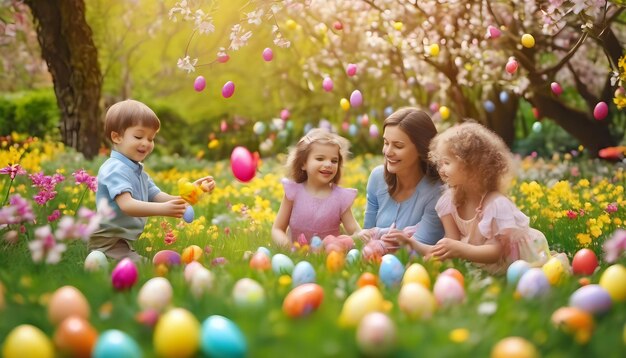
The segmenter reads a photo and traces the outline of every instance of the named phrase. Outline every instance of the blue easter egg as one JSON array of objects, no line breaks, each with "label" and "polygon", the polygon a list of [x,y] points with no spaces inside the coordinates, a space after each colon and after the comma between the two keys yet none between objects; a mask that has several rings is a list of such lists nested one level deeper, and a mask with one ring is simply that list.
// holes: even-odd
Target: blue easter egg
[{"label": "blue easter egg", "polygon": [[357,135],[358,131],[358,127],[353,123],[354,124],[350,124],[348,132],[349,132],[349,135],[353,137]]},{"label": "blue easter egg", "polygon": [[610,295],[602,286],[595,284],[591,284],[579,288],[570,296],[569,303],[570,306],[578,308],[592,314],[601,314],[610,310],[612,306],[612,300]]},{"label": "blue easter egg", "polygon": [[263,252],[268,258],[271,257],[271,253],[269,249],[265,247],[261,246],[262,247],[258,247],[257,252]]},{"label": "blue easter egg", "polygon": [[300,261],[302,262],[297,263],[294,268],[292,274],[292,287],[296,287],[305,283],[316,283],[316,275],[315,271],[313,267],[309,262],[305,261]]},{"label": "blue easter egg", "polygon": [[312,124],[308,123],[306,123],[303,128],[303,133],[306,134],[313,128]]},{"label": "blue easter egg", "polygon": [[393,112],[393,108],[390,106],[389,106],[384,109],[384,116],[386,117],[390,116]]},{"label": "blue easter egg", "polygon": [[190,223],[194,220],[195,213],[193,208],[190,204],[186,209],[183,215],[183,218],[185,222]]},{"label": "blue easter egg", "polygon": [[537,133],[541,132],[542,128],[542,126],[541,122],[537,121],[533,123],[532,128],[533,132]]},{"label": "blue easter egg", "polygon": [[521,276],[532,267],[530,265],[527,261],[521,260],[517,260],[510,265],[507,270],[507,281],[509,285],[513,285],[517,284]]},{"label": "blue easter egg", "polygon": [[279,253],[280,254],[275,254],[272,258],[271,263],[273,272],[278,275],[283,274],[291,274],[294,268],[294,264],[292,260],[287,256]]},{"label": "blue easter egg", "polygon": [[266,130],[266,126],[265,123],[261,122],[256,122],[253,127],[253,132],[258,135],[262,135],[265,131]]},{"label": "blue easter egg", "polygon": [[501,91],[499,95],[499,98],[501,103],[505,103],[508,102],[509,96],[508,92],[504,91]]},{"label": "blue easter egg", "polygon": [[348,264],[352,264],[357,263],[360,257],[360,251],[357,249],[352,249],[347,253],[346,258],[346,260]]},{"label": "blue easter egg", "polygon": [[403,265],[395,255],[387,254],[382,257],[382,259],[379,270],[379,278],[387,288],[399,286],[401,282],[405,270]]},{"label": "blue easter egg", "polygon": [[310,245],[312,249],[317,249],[321,248],[322,244],[322,239],[318,236],[314,236],[311,238]]},{"label": "blue easter egg", "polygon": [[116,358],[121,357],[138,358],[142,357],[142,352],[135,340],[125,333],[119,330],[114,329],[108,330],[101,333],[92,351],[92,357],[97,358]]},{"label": "blue easter egg", "polygon": [[217,315],[211,315],[202,323],[201,330],[201,336],[200,349],[206,356],[215,357],[243,357],[246,355],[247,345],[245,337],[237,325],[232,321],[225,317]]},{"label": "blue easter egg", "polygon": [[491,113],[495,111],[495,104],[490,100],[486,100],[484,103],[484,107],[487,112]]},{"label": "blue easter egg", "polygon": [[548,293],[550,289],[550,284],[542,269],[540,268],[530,268],[526,273],[522,275],[518,282],[516,290],[523,298],[530,299],[539,297],[544,295]]}]

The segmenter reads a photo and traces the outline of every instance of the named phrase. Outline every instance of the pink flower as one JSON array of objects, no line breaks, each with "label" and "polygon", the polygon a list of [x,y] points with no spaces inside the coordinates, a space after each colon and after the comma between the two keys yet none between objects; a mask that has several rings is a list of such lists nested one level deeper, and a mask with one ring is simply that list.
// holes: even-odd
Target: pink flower
[{"label": "pink flower", "polygon": [[612,237],[603,244],[603,248],[605,261],[609,263],[614,263],[625,250],[626,252],[626,230],[619,229],[614,232]]},{"label": "pink flower", "polygon": [[40,262],[44,260],[46,263],[55,264],[59,262],[62,254],[66,249],[66,244],[58,243],[52,234],[50,226],[46,225],[47,226],[40,227],[35,230],[35,235],[36,239],[32,241],[28,244],[34,262]]},{"label": "pink flower", "polygon": [[81,169],[76,171],[72,174],[74,177],[77,185],[84,184],[93,192],[96,192],[97,188],[97,178],[94,176],[89,175],[84,169]]},{"label": "pink flower", "polygon": [[167,245],[171,245],[176,242],[177,239],[174,234],[173,231],[170,230],[169,229],[164,238],[164,243]]},{"label": "pink flower", "polygon": [[9,224],[15,224],[20,223],[26,221],[33,221],[35,217],[31,207],[28,201],[23,198],[18,194],[12,195],[9,200],[9,205],[2,208],[0,208],[0,225]]},{"label": "pink flower", "polygon": [[24,175],[28,173],[18,164],[12,164],[14,165],[9,165],[1,169],[0,170],[0,174],[8,174],[12,180],[18,175]]},{"label": "pink flower", "polygon": [[52,222],[58,220],[61,214],[59,210],[57,209],[56,208],[47,218],[49,222]]},{"label": "pink flower", "polygon": [[578,217],[578,213],[577,212],[572,210],[568,210],[566,214],[569,219],[576,219]]},{"label": "pink flower", "polygon": [[610,205],[609,203],[605,209],[605,211],[608,213],[612,213],[617,212],[618,208],[618,207],[617,203],[611,203]]}]

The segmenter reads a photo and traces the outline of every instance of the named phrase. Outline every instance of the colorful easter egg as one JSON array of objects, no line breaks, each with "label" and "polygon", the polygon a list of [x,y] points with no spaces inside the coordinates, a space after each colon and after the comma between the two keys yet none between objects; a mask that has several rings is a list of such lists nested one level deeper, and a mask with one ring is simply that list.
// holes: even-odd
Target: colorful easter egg
[{"label": "colorful easter egg", "polygon": [[349,129],[349,135],[353,137],[357,135],[358,133],[358,127],[353,123],[354,124],[350,124]]},{"label": "colorful easter egg", "polygon": [[113,270],[111,274],[111,278],[113,286],[116,290],[124,290],[129,289],[136,283],[138,275],[138,271],[135,263],[128,258],[124,258],[119,262]]},{"label": "colorful easter egg", "polygon": [[207,292],[212,289],[215,279],[214,275],[211,271],[204,267],[200,267],[193,272],[191,279],[189,284],[191,293],[194,297],[199,298],[203,296]]},{"label": "colorful easter egg", "polygon": [[405,315],[411,319],[428,319],[432,317],[437,305],[437,301],[431,292],[425,287],[422,284],[414,282],[410,282],[403,285],[398,295],[398,305],[400,309]]},{"label": "colorful easter egg", "polygon": [[601,286],[595,284],[591,284],[579,288],[570,296],[569,303],[570,306],[579,308],[592,314],[601,314],[607,312],[612,306],[612,302],[611,297],[607,291]]},{"label": "colorful easter egg", "polygon": [[113,329],[102,332],[98,339],[92,352],[92,358],[115,358],[119,357],[140,358],[143,356],[140,348],[136,341],[125,333],[119,330]]},{"label": "colorful easter egg", "polygon": [[220,131],[222,132],[226,132],[228,129],[228,125],[226,121],[224,120],[223,119],[220,123]]},{"label": "colorful easter egg", "polygon": [[489,25],[487,29],[487,37],[490,38],[495,39],[500,37],[501,35],[501,31],[497,27],[490,25]]},{"label": "colorful easter egg", "polygon": [[333,80],[329,77],[326,77],[323,79],[322,86],[324,90],[324,91],[329,92],[333,90],[334,86]]},{"label": "colorful easter egg", "polygon": [[375,124],[371,124],[369,128],[369,136],[372,138],[378,138],[380,133],[377,125]]},{"label": "colorful easter egg", "polygon": [[192,276],[195,271],[196,270],[200,268],[204,268],[202,264],[200,262],[196,261],[192,261],[185,266],[184,273],[185,280],[188,284],[191,280]]},{"label": "colorful easter egg", "polygon": [[396,347],[397,337],[397,331],[394,323],[386,314],[379,312],[371,312],[364,316],[358,326],[356,333],[356,340],[360,351],[368,356],[387,356],[391,354]]},{"label": "colorful easter egg", "polygon": [[357,71],[357,65],[355,64],[349,63],[346,70],[347,75],[351,77],[355,75],[356,75]]},{"label": "colorful easter egg", "polygon": [[574,274],[579,275],[592,275],[598,266],[598,260],[596,254],[591,249],[583,248],[576,252],[572,260],[572,269]]},{"label": "colorful easter egg", "polygon": [[486,100],[483,104],[483,106],[487,112],[491,113],[495,111],[495,104],[490,100]]},{"label": "colorful easter egg", "polygon": [[344,267],[345,263],[345,255],[342,251],[338,251],[332,250],[328,255],[326,259],[326,266],[329,272],[334,272],[332,273],[338,272]]},{"label": "colorful easter egg", "polygon": [[189,204],[186,208],[184,213],[183,214],[183,218],[185,222],[190,223],[194,220],[195,213],[193,207],[190,205]]},{"label": "colorful easter egg", "polygon": [[252,155],[248,149],[242,146],[237,146],[232,151],[230,160],[231,168],[233,175],[240,181],[245,183],[248,182],[254,178],[256,171],[256,167],[254,159]]},{"label": "colorful easter egg", "polygon": [[542,125],[541,122],[537,121],[536,122],[535,121],[531,127],[534,133],[540,133],[542,129]]},{"label": "colorful easter egg", "polygon": [[523,34],[521,38],[521,44],[526,48],[530,48],[534,47],[535,43],[535,39],[534,38],[531,34]]},{"label": "colorful easter egg", "polygon": [[402,278],[404,274],[404,267],[397,257],[392,254],[387,254],[382,257],[379,269],[379,277],[382,283],[388,288],[392,287],[396,287],[400,285]]},{"label": "colorful easter egg", "polygon": [[257,251],[252,257],[249,263],[250,268],[261,271],[265,271],[270,269],[272,266],[270,260],[270,258],[262,252]]},{"label": "colorful easter egg", "polygon": [[283,254],[279,253],[274,255],[271,260],[271,264],[273,272],[278,275],[283,274],[287,274],[291,275],[294,268],[294,264],[292,260],[287,256]]},{"label": "colorful easter egg", "polygon": [[343,25],[340,21],[336,21],[333,23],[333,27],[334,29],[339,31],[343,29]]},{"label": "colorful easter egg", "polygon": [[432,45],[428,46],[428,53],[429,55],[434,57],[438,55],[440,51],[440,48],[438,44],[430,44]]},{"label": "colorful easter egg", "polygon": [[614,302],[621,302],[626,301],[626,268],[619,264],[615,264],[608,267],[602,274],[599,281],[599,285],[605,289],[609,294]]},{"label": "colorful easter egg", "polygon": [[320,237],[315,235],[311,239],[310,245],[313,250],[321,250],[321,249],[323,245],[323,241]]},{"label": "colorful easter egg", "polygon": [[235,90],[235,86],[233,82],[231,81],[227,81],[224,85],[222,89],[222,96],[225,98],[229,98],[233,95]]},{"label": "colorful easter egg", "polygon": [[539,356],[535,346],[527,340],[521,337],[516,337],[507,337],[499,341],[492,349],[491,354],[491,358],[538,358]]},{"label": "colorful easter egg", "polygon": [[305,261],[300,261],[302,262],[297,263],[294,268],[292,274],[292,287],[296,287],[303,284],[308,283],[312,283],[316,282],[316,273],[313,267],[309,262]]},{"label": "colorful easter egg", "polygon": [[345,98],[341,98],[340,102],[340,106],[344,111],[348,111],[350,108],[350,102]]},{"label": "colorful easter egg", "polygon": [[360,275],[358,280],[357,281],[357,285],[358,287],[362,287],[366,285],[378,286],[378,277],[372,273],[370,272],[365,272]]},{"label": "colorful easter egg", "polygon": [[56,329],[54,337],[54,344],[61,352],[74,357],[91,357],[91,353],[95,345],[98,338],[98,333],[89,322],[82,318],[77,316],[70,316],[62,321]]},{"label": "colorful easter egg", "polygon": [[248,278],[242,278],[236,282],[233,288],[232,295],[236,306],[245,309],[255,309],[263,306],[265,302],[265,292],[263,287],[255,280]]},{"label": "colorful easter egg", "polygon": [[551,85],[551,90],[556,96],[560,96],[561,95],[563,91],[562,88],[559,83],[556,82],[552,82]]},{"label": "colorful easter egg", "polygon": [[462,288],[463,286],[464,288],[464,277],[462,273],[458,270],[454,268],[449,268],[441,272],[439,276],[449,276],[453,278],[458,281]]},{"label": "colorful easter egg", "polygon": [[237,325],[232,321],[225,317],[217,315],[212,315],[203,321],[201,328],[200,349],[205,356],[212,357],[233,357],[231,358],[246,357],[247,345],[245,337]]},{"label": "colorful easter egg", "polygon": [[358,249],[354,248],[349,251],[348,252],[346,256],[346,262],[351,265],[357,263],[360,257],[360,252]]},{"label": "colorful easter egg", "polygon": [[292,318],[302,317],[307,315],[316,310],[322,302],[324,295],[322,287],[315,283],[305,283],[294,288],[288,293],[283,302],[283,307],[282,305],[283,312]]},{"label": "colorful easter egg", "polygon": [[359,324],[362,318],[369,313],[379,311],[387,311],[389,308],[389,303],[385,301],[377,286],[366,285],[353,292],[345,301],[338,321],[341,326],[346,327],[353,327]]},{"label": "colorful easter egg", "polygon": [[350,105],[353,107],[358,107],[362,105],[363,101],[363,97],[360,91],[359,90],[355,90],[351,93],[350,100]]},{"label": "colorful easter egg", "polygon": [[288,120],[290,117],[290,111],[287,109],[282,109],[280,113],[280,118],[284,121]]},{"label": "colorful easter egg", "polygon": [[604,102],[599,102],[595,107],[593,113],[595,119],[598,120],[603,120],[608,114],[608,105]]},{"label": "colorful easter egg", "polygon": [[441,115],[442,120],[447,120],[450,116],[450,111],[448,107],[446,106],[440,106],[438,110],[440,115]]},{"label": "colorful easter egg", "polygon": [[518,66],[518,62],[514,59],[513,58],[509,59],[505,66],[506,73],[513,74],[517,71],[519,64]]},{"label": "colorful easter egg", "polygon": [[94,250],[89,253],[86,258],[84,263],[84,267],[85,271],[93,272],[97,271],[106,270],[109,265],[106,255],[102,251]]},{"label": "colorful easter egg", "polygon": [[263,59],[267,62],[272,61],[273,57],[273,50],[270,48],[265,48],[262,53],[262,55]]},{"label": "colorful easter egg", "polygon": [[158,311],[163,311],[171,302],[173,294],[173,289],[171,284],[166,278],[160,277],[154,277],[144,283],[137,296],[138,305],[143,310],[152,309]]},{"label": "colorful easter egg", "polygon": [[542,269],[538,268],[531,268],[527,271],[521,277],[517,285],[516,290],[520,296],[527,299],[531,299],[536,298],[542,296],[546,294],[550,291],[550,284]]},{"label": "colorful easter egg", "polygon": [[182,264],[181,263],[181,256],[178,252],[171,250],[161,250],[156,253],[152,261],[155,266],[163,265],[168,267]]},{"label": "colorful easter egg", "polygon": [[200,92],[204,90],[206,86],[206,81],[204,77],[202,76],[197,76],[194,82],[194,90],[198,92]]},{"label": "colorful easter egg", "polygon": [[541,267],[546,277],[551,285],[559,285],[564,279],[568,274],[567,268],[564,265],[561,260],[556,257],[552,257]]},{"label": "colorful easter egg", "polygon": [[217,61],[220,63],[225,63],[229,61],[230,57],[227,53],[219,53],[217,57]]},{"label": "colorful easter egg", "polygon": [[90,306],[85,296],[76,288],[72,286],[63,286],[55,291],[50,298],[48,305],[48,317],[53,326],[58,324],[68,317],[75,316],[88,320],[90,313]]},{"label": "colorful easter egg", "polygon": [[167,357],[188,357],[195,356],[200,344],[200,324],[193,314],[182,308],[174,308],[162,315],[155,327],[153,337],[153,344],[156,354]]},{"label": "colorful easter egg", "polygon": [[504,91],[501,91],[499,94],[499,99],[501,103],[505,103],[508,102],[509,98],[509,96],[508,92]]},{"label": "colorful easter egg", "polygon": [[465,292],[463,287],[456,278],[448,275],[439,275],[433,287],[433,293],[436,300],[439,304],[443,306],[447,306],[462,303],[465,299]]},{"label": "colorful easter egg", "polygon": [[188,264],[194,261],[198,261],[202,255],[203,251],[204,250],[197,245],[191,245],[183,249],[183,250],[181,254],[181,261],[186,264]]},{"label": "colorful easter egg", "polygon": [[402,281],[402,285],[410,283],[418,283],[424,286],[425,288],[430,289],[431,281],[428,273],[425,268],[421,264],[417,263],[412,263],[406,270],[403,277]]},{"label": "colorful easter egg", "polygon": [[51,358],[55,357],[54,348],[52,343],[48,337],[37,327],[27,324],[22,324],[12,329],[6,337],[5,337],[2,349],[2,354],[4,358],[17,358],[32,357]]},{"label": "colorful easter egg", "polygon": [[516,260],[508,266],[507,273],[507,283],[510,285],[516,285],[523,274],[527,272],[531,267],[530,263],[524,260]]},{"label": "colorful easter egg", "polygon": [[590,313],[575,307],[561,307],[554,312],[551,317],[551,321],[557,329],[560,329],[567,333],[574,335],[576,342],[583,344],[587,343],[590,339],[595,325],[593,317]]},{"label": "colorful easter egg", "polygon": [[267,248],[263,246],[261,246],[257,248],[256,252],[263,252],[267,257],[271,257],[271,251]]},{"label": "colorful easter egg", "polygon": [[257,135],[261,135],[265,132],[266,128],[266,126],[264,122],[255,122],[255,123],[253,126],[253,132]]}]

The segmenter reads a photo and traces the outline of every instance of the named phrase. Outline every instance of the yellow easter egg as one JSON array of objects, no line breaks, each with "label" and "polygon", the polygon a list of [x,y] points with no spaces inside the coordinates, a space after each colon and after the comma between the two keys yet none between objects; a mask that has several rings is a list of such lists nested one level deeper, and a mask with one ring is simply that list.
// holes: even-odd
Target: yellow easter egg
[{"label": "yellow easter egg", "polygon": [[286,27],[291,30],[293,30],[297,28],[297,23],[292,19],[288,19],[286,22]]},{"label": "yellow easter egg", "polygon": [[346,327],[355,327],[367,313],[378,311],[384,311],[390,308],[389,306],[385,301],[377,286],[365,285],[352,293],[345,301],[339,317],[339,325]]},{"label": "yellow easter egg", "polygon": [[432,56],[436,56],[439,54],[440,50],[439,45],[437,44],[433,44],[429,46],[429,54]]},{"label": "yellow easter egg", "polygon": [[340,105],[341,107],[344,111],[348,111],[350,108],[350,103],[346,98],[342,98],[340,101]]},{"label": "yellow easter egg", "polygon": [[417,263],[412,263],[406,270],[403,277],[402,281],[402,285],[409,283],[418,283],[424,286],[425,288],[430,289],[431,285],[431,281],[427,271],[421,264]]},{"label": "yellow easter egg", "polygon": [[535,347],[531,342],[521,337],[506,337],[498,342],[492,349],[491,354],[491,358],[536,358],[539,356]]},{"label": "yellow easter egg", "polygon": [[402,30],[403,26],[403,23],[401,22],[394,22],[393,25],[394,29],[398,31]]},{"label": "yellow easter egg", "polygon": [[3,357],[10,358],[36,357],[41,358],[54,357],[54,348],[50,339],[38,328],[34,326],[26,324],[24,324],[14,328],[6,337],[2,350]]},{"label": "yellow easter egg", "polygon": [[542,269],[550,284],[554,286],[560,284],[563,280],[566,275],[566,271],[561,261],[557,257],[553,257],[543,265]]},{"label": "yellow easter egg", "polygon": [[155,328],[153,338],[155,350],[157,355],[167,357],[188,357],[195,356],[198,350],[200,342],[200,324],[196,318],[188,311],[182,308],[174,308],[165,313],[158,321]]},{"label": "yellow easter egg", "polygon": [[432,315],[436,308],[437,304],[434,295],[425,287],[421,283],[411,282],[402,286],[398,295],[398,305],[401,311],[402,311],[411,319],[428,319],[432,317]]},{"label": "yellow easter egg", "polygon": [[331,272],[337,272],[341,270],[344,266],[345,262],[345,255],[338,251],[332,251],[328,254],[326,262],[327,269]]},{"label": "yellow easter egg", "polygon": [[450,111],[448,107],[446,106],[440,106],[439,111],[440,114],[442,119],[445,120],[447,120],[448,119],[450,115]]},{"label": "yellow easter egg", "polygon": [[523,46],[527,48],[531,48],[534,47],[535,43],[535,41],[534,37],[530,34],[524,34],[521,38],[521,42]]},{"label": "yellow easter egg", "polygon": [[182,261],[186,264],[188,264],[193,261],[198,261],[201,256],[203,252],[202,248],[201,248],[197,245],[190,245],[183,250],[181,256],[181,261]]},{"label": "yellow easter egg", "polygon": [[621,302],[626,300],[626,268],[619,264],[614,264],[606,269],[602,274],[600,278],[599,285],[605,289],[609,294],[614,302]]}]

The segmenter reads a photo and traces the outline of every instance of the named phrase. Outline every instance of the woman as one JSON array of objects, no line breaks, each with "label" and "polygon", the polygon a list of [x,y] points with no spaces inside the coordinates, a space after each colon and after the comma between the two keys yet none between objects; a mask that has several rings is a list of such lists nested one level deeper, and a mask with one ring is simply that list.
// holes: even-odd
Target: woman
[{"label": "woman", "polygon": [[373,169],[368,180],[367,189],[367,205],[365,213],[364,226],[361,236],[368,243],[362,252],[366,258],[379,257],[398,248],[399,244],[398,237],[412,238],[420,242],[432,245],[442,238],[444,233],[442,225],[435,210],[435,206],[440,196],[442,183],[436,168],[428,159],[430,141],[438,133],[431,119],[425,112],[415,108],[402,108],[388,117],[383,123],[383,146],[384,164]]}]

